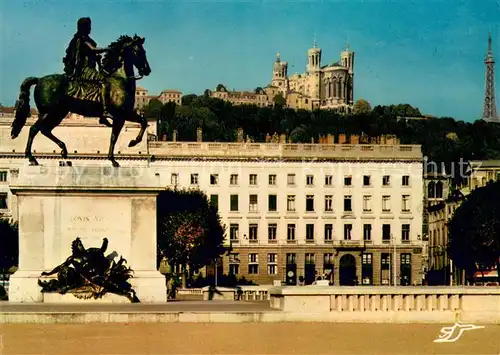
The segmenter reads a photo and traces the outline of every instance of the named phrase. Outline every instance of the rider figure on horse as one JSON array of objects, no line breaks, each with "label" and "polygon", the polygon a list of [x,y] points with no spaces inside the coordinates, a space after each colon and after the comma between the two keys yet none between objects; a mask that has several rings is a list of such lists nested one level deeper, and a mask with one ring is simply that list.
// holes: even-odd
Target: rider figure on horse
[{"label": "rider figure on horse", "polygon": [[108,48],[99,48],[94,40],[89,36],[91,31],[91,19],[87,17],[79,19],[77,23],[77,31],[70,42],[66,51],[66,56],[62,59],[65,66],[64,72],[72,79],[87,81],[94,81],[98,82],[102,85],[101,96],[103,111],[100,121],[101,124],[111,125],[106,118],[113,118],[108,110],[109,104],[109,89],[105,73],[96,69],[96,64],[100,64],[101,57],[100,54],[106,52]]}]

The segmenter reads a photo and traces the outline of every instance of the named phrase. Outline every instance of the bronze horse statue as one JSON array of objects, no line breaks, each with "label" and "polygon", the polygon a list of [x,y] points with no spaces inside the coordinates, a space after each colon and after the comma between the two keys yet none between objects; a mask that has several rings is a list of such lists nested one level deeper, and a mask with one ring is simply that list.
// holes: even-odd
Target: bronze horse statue
[{"label": "bronze horse statue", "polygon": [[[62,150],[62,157],[67,159],[68,153],[65,143],[53,135],[52,130],[60,124],[69,112],[79,114],[85,117],[100,117],[103,111],[103,105],[101,97],[102,83],[89,81],[76,80],[64,74],[54,74],[41,77],[27,77],[21,85],[19,97],[16,103],[16,112],[11,131],[11,138],[15,139],[25,125],[30,113],[30,88],[35,84],[34,97],[39,114],[38,119],[30,128],[25,154],[31,165],[39,165],[32,153],[32,145],[34,137],[40,132],[59,146]],[[112,129],[108,157],[115,168],[119,166],[114,156],[114,148],[125,121],[140,123],[141,127],[140,131],[136,138],[130,141],[129,147],[133,147],[142,141],[145,132],[148,125],[145,117],[137,113],[134,108],[135,101],[136,81],[150,74],[151,70],[143,46],[145,39],[137,36],[122,36],[110,45],[104,58],[101,70],[106,74],[105,79],[110,89],[109,94],[110,100],[109,111],[112,116]],[[138,77],[134,72],[134,66],[138,71]]]}]

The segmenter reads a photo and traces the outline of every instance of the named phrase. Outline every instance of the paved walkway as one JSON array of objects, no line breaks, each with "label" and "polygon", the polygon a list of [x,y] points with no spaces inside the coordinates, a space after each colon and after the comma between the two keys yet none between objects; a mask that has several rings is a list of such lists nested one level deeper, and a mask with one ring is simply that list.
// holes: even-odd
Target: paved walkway
[{"label": "paved walkway", "polygon": [[70,324],[8,324],[0,325],[0,355],[29,354],[71,355],[90,354],[344,354],[396,355],[417,354],[500,354],[500,325],[487,326],[483,329],[466,331],[455,343],[433,343],[438,336],[442,326],[448,326],[452,324],[438,325],[413,324],[409,325],[375,324],[287,323],[263,324],[248,323],[240,324],[222,324],[184,323],[154,324],[94,324],[90,325]]},{"label": "paved walkway", "polygon": [[106,312],[119,313],[119,312],[136,313],[158,313],[181,312],[264,312],[277,311],[269,307],[269,301],[174,301],[161,304],[153,304],[141,303],[137,304],[125,303],[110,303],[60,304],[38,303],[18,303],[0,302],[0,313],[50,313],[54,312],[81,313]]}]

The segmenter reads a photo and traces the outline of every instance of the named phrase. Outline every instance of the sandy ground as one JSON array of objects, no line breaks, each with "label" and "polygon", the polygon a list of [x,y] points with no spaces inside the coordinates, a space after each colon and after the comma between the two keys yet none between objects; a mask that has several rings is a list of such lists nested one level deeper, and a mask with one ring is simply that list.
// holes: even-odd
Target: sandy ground
[{"label": "sandy ground", "polygon": [[492,325],[481,329],[466,331],[455,343],[434,343],[442,327],[451,325],[425,325],[345,324],[318,323],[230,324],[174,323],[150,324],[128,324],[46,325],[0,324],[0,355],[23,354],[228,354],[417,354],[500,354],[500,325]]}]

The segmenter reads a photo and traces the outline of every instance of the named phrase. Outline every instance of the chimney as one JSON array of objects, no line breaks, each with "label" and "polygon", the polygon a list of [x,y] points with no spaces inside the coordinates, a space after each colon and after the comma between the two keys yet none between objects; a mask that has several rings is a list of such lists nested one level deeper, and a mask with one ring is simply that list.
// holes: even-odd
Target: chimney
[{"label": "chimney", "polygon": [[239,127],[241,128],[238,128],[237,135],[237,143],[243,143],[244,141],[244,133],[243,128]]},{"label": "chimney", "polygon": [[338,144],[345,144],[346,142],[346,135],[342,133],[343,134],[339,134],[339,137]]},{"label": "chimney", "polygon": [[177,141],[177,130],[173,130],[173,134],[172,141],[175,142]]},{"label": "chimney", "polygon": [[286,140],[286,135],[287,134],[283,133],[280,135],[280,139],[279,143],[281,144],[285,144],[287,143]]},{"label": "chimney", "polygon": [[351,135],[350,138],[350,144],[359,144],[359,137],[360,139],[359,135]]},{"label": "chimney", "polygon": [[314,144],[315,143],[314,138],[315,137],[311,137],[311,144]]},{"label": "chimney", "polygon": [[165,134],[163,134],[161,140],[163,141],[167,141],[167,135]]},{"label": "chimney", "polygon": [[197,142],[202,142],[202,129],[203,128],[199,127],[197,129]]},{"label": "chimney", "polygon": [[271,135],[270,137],[269,133],[267,133],[265,138],[265,142],[268,143],[272,142],[271,141]]},{"label": "chimney", "polygon": [[334,136],[332,134],[328,134],[326,140],[326,144],[334,144]]}]

